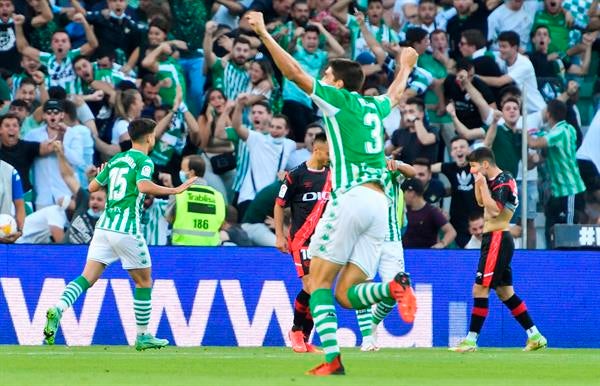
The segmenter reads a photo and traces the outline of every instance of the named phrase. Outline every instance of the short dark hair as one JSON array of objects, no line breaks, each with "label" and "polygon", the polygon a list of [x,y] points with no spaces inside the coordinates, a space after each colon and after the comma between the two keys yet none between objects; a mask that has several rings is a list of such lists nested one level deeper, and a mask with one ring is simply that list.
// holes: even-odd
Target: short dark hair
[{"label": "short dark hair", "polygon": [[234,38],[232,46],[234,46],[237,44],[245,44],[251,47],[251,42],[246,38],[242,36],[237,36],[239,37]]},{"label": "short dark hair", "polygon": [[79,55],[75,57],[72,62],[72,64],[73,68],[78,62],[82,60],[85,60],[89,61],[89,58],[83,55]]},{"label": "short dark hair", "polygon": [[[425,3],[429,3],[436,4],[436,1],[434,0],[421,0],[419,3],[419,5]],[[441,31],[443,30],[439,30],[437,31]],[[433,32],[432,33],[433,35]]]},{"label": "short dark hair", "polygon": [[502,101],[501,106],[502,109],[506,103],[510,102],[515,103],[521,108],[521,103],[519,99],[515,97],[511,96],[508,97]]},{"label": "short dark hair", "polygon": [[563,102],[559,100],[555,99],[548,102],[546,109],[551,118],[556,122],[564,121],[567,117],[567,105]]},{"label": "short dark hair", "polygon": [[490,148],[486,147],[479,147],[471,152],[467,157],[468,162],[481,163],[484,161],[488,161],[491,165],[496,165],[495,157],[493,152]]},{"label": "short dark hair", "polygon": [[342,80],[344,85],[343,88],[351,92],[353,91],[358,92],[362,89],[365,78],[361,65],[358,62],[342,58],[337,58],[330,61],[328,66],[330,67],[334,76],[334,80]]},{"label": "short dark hair", "polygon": [[416,105],[419,107],[420,111],[424,111],[425,109],[425,105],[422,99],[417,97],[410,97],[412,98],[408,98],[406,102],[406,105]]},{"label": "short dark hair", "polygon": [[411,178],[404,181],[401,185],[401,189],[405,192],[410,191],[408,190],[412,191],[419,196],[422,196],[424,192],[424,187],[421,181],[415,178]]},{"label": "short dark hair", "polygon": [[469,71],[474,68],[474,65],[472,60],[468,58],[463,57],[459,59],[458,58],[456,67],[458,72],[459,71],[464,70],[468,72]]},{"label": "short dark hair", "polygon": [[274,114],[272,117],[272,119],[283,119],[285,123],[287,129],[291,128],[290,127],[290,124],[289,119],[286,115],[282,114],[278,113],[280,114]]},{"label": "short dark hair", "polygon": [[468,145],[468,140],[466,138],[459,136],[454,136],[450,141],[450,145],[451,145],[455,142],[463,140],[463,141],[467,142]]},{"label": "short dark hair", "polygon": [[[438,28],[439,29],[436,29],[430,33],[430,38],[435,35],[440,34],[444,34],[447,38],[447,35],[446,31],[443,30]],[[419,4],[421,4],[425,2],[430,2],[434,4],[435,4],[435,1],[433,0],[421,0]]]},{"label": "short dark hair", "polygon": [[507,93],[508,94],[512,94],[512,95],[520,98],[522,95],[521,89],[517,86],[513,84],[504,87],[500,89],[499,94],[499,100],[503,100]]},{"label": "short dark hair", "polygon": [[253,107],[257,105],[264,107],[270,115],[272,113],[272,109],[268,101],[261,99],[252,104],[252,108]]},{"label": "short dark hair", "polygon": [[498,42],[502,41],[504,42],[508,42],[510,46],[517,46],[517,48],[520,44],[520,39],[519,34],[513,31],[504,31],[499,34],[498,38]]},{"label": "short dark hair", "polygon": [[484,213],[482,211],[478,210],[477,210],[468,215],[468,222],[475,221],[484,217]]},{"label": "short dark hair", "polygon": [[206,168],[206,164],[204,160],[200,155],[197,155],[193,154],[195,155],[190,155],[186,157],[188,159],[189,165],[189,169],[194,171],[195,175],[198,177],[204,177],[205,172]]},{"label": "short dark hair", "polygon": [[64,100],[63,102],[63,106],[65,114],[69,117],[69,119],[73,121],[77,119],[77,107],[74,102],[73,102],[69,100]]},{"label": "short dark hair", "polygon": [[311,128],[318,128],[322,130],[320,131],[324,131],[322,123],[319,121],[315,121],[310,123],[304,128],[307,130]]},{"label": "short dark hair", "polygon": [[368,0],[367,4],[375,3],[379,3],[383,4],[383,0]]},{"label": "short dark hair", "polygon": [[48,93],[49,99],[65,100],[67,97],[67,93],[66,91],[63,87],[59,86],[52,86],[48,89]]},{"label": "short dark hair", "polygon": [[405,40],[409,45],[421,41],[428,36],[429,32],[424,29],[420,27],[411,27],[413,28],[408,28],[405,34],[406,37]]},{"label": "short dark hair", "polygon": [[153,135],[156,124],[154,120],[146,118],[137,118],[130,122],[128,129],[128,133],[130,137],[132,142],[138,142],[144,137],[152,133]]},{"label": "short dark hair", "polygon": [[306,0],[295,0],[293,4],[292,3],[292,8],[295,8],[297,5],[304,4],[308,5],[308,1]]},{"label": "short dark hair", "polygon": [[317,34],[318,35],[320,35],[320,31],[318,27],[316,25],[312,24],[308,24],[304,29],[305,34],[306,33],[309,32],[313,32]]},{"label": "short dark hair", "polygon": [[148,28],[155,27],[159,29],[166,34],[170,33],[169,32],[170,26],[169,21],[161,16],[155,16],[149,24]]},{"label": "short dark hair", "polygon": [[470,45],[474,45],[478,49],[485,47],[487,42],[486,39],[481,31],[477,29],[467,29],[462,32],[461,35],[466,41]]},{"label": "short dark hair", "polygon": [[412,164],[415,165],[419,165],[427,167],[428,170],[431,170],[431,163],[429,159],[423,157],[419,157],[415,159]]},{"label": "short dark hair", "polygon": [[19,85],[19,89],[25,85],[31,85],[35,87],[37,86],[34,80],[30,77],[26,77],[22,79]]},{"label": "short dark hair", "polygon": [[142,79],[140,89],[142,89],[146,86],[145,85],[149,84],[153,86],[157,86],[159,82],[159,81],[158,77],[154,74],[146,74]]},{"label": "short dark hair", "polygon": [[53,36],[59,33],[63,33],[67,35],[68,36],[70,41],[70,37],[67,31],[64,29],[61,28],[56,30],[52,33],[52,35],[50,36],[55,37]]},{"label": "short dark hair", "polygon": [[[539,29],[543,28],[547,30],[547,31],[550,36],[550,30],[548,26],[543,24],[536,24],[532,30],[531,29],[530,37],[533,38]],[[551,36],[550,37],[551,39]]]},{"label": "short dark hair", "polygon": [[10,103],[9,107],[22,107],[28,109],[29,109],[30,105],[25,100],[19,99],[15,99]]},{"label": "short dark hair", "polygon": [[17,115],[9,112],[9,113],[6,114],[2,116],[0,116],[0,126],[2,125],[5,120],[12,119],[16,119],[18,123],[20,121]]},{"label": "short dark hair", "polygon": [[323,132],[316,134],[313,143],[321,142],[319,143],[327,143],[327,137],[325,133]]}]

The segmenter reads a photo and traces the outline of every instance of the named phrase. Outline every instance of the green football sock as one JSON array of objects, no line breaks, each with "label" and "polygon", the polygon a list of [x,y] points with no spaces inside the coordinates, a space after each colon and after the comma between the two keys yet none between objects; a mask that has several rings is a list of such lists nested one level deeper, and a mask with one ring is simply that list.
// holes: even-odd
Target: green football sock
[{"label": "green football sock", "polygon": [[373,324],[377,325],[383,321],[387,316],[393,309],[397,302],[393,299],[389,298],[390,299],[385,299],[378,303],[374,311],[373,310],[373,315],[372,320]]},{"label": "green football sock", "polygon": [[151,313],[152,308],[151,299],[152,288],[136,288],[134,296],[134,311],[136,320],[137,332],[138,334],[142,334],[146,333],[148,324],[149,324]]},{"label": "green football sock", "polygon": [[363,309],[356,310],[357,319],[360,331],[363,339],[372,335],[372,318],[371,307]]},{"label": "green football sock", "polygon": [[70,307],[78,298],[78,297],[90,287],[90,284],[85,277],[79,276],[68,284],[65,289],[56,307],[60,309],[63,312]]},{"label": "green football sock", "polygon": [[316,330],[320,338],[326,361],[330,363],[339,355],[340,351],[337,339],[337,331],[338,325],[336,312],[333,295],[330,289],[319,289],[312,292],[310,299],[310,307]]},{"label": "green football sock", "polygon": [[390,292],[389,283],[373,283],[369,282],[355,285],[349,288],[347,292],[347,296],[351,304],[354,309],[364,309],[385,299],[391,299]]}]

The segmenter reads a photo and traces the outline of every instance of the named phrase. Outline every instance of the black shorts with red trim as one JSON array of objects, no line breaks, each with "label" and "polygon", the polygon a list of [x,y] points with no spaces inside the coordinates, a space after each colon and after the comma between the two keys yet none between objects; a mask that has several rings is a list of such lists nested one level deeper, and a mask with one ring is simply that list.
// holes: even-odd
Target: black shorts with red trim
[{"label": "black shorts with red trim", "polygon": [[296,269],[298,274],[298,277],[302,278],[304,276],[309,274],[311,258],[308,252],[308,246],[303,246],[303,247],[291,251]]},{"label": "black shorts with red trim", "polygon": [[494,231],[485,233],[482,236],[481,252],[475,282],[485,287],[493,288],[512,285],[512,270],[510,266],[514,250],[514,241],[509,231]]}]

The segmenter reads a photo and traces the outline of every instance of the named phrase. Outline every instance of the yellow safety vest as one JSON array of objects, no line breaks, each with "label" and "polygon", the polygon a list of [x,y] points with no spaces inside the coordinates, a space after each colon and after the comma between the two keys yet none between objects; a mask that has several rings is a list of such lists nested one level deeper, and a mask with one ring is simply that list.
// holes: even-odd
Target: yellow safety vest
[{"label": "yellow safety vest", "polygon": [[176,195],[176,214],[175,221],[173,225],[172,245],[203,246],[215,246],[220,245],[220,228],[224,220],[226,207],[224,199],[221,193],[211,187],[203,185],[192,185],[188,190]]}]

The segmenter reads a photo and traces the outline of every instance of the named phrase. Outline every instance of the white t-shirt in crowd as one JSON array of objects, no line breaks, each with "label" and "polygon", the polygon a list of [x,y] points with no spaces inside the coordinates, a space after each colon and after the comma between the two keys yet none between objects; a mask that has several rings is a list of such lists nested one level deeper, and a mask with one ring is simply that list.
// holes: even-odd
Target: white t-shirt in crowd
[{"label": "white t-shirt in crowd", "polygon": [[480,249],[481,247],[482,241],[478,239],[474,236],[472,235],[469,241],[465,246],[464,249]]},{"label": "white t-shirt in crowd", "polygon": [[[60,173],[59,162],[54,152],[42,157],[36,157],[33,164],[33,183],[36,194],[35,204],[38,209],[47,206],[55,204],[60,197],[71,196],[72,193],[64,181]],[[82,152],[81,143],[71,136],[76,136],[76,132],[71,132],[68,128],[63,139],[63,143],[65,155],[70,164],[74,162],[73,155]],[[30,131],[25,135],[24,140],[38,142],[43,142],[49,140],[47,126],[45,125]],[[71,146],[78,146],[78,148],[72,148]]]},{"label": "white t-shirt in crowd", "polygon": [[520,35],[520,47],[527,49],[530,41],[530,34],[534,20],[535,15],[537,11],[543,9],[543,2],[531,1],[524,1],[523,5],[517,12],[510,9],[504,4],[495,9],[488,17],[488,41],[492,41],[494,49],[497,49],[497,38],[500,33],[504,31],[513,31]]},{"label": "white t-shirt in crowd", "polygon": [[248,169],[240,190],[238,202],[241,202],[254,199],[256,193],[276,180],[278,171],[285,170],[290,155],[296,148],[296,143],[288,138],[274,138],[269,134],[265,134],[250,130],[246,142],[250,160]]},{"label": "white t-shirt in crowd", "polygon": [[111,140],[111,144],[119,144],[119,138],[124,134],[128,133],[128,129],[129,123],[127,120],[121,119],[119,119],[115,121],[115,122],[112,129]]},{"label": "white t-shirt in crowd", "polygon": [[[527,128],[529,132],[538,131],[542,129],[543,123],[542,111],[538,111],[527,115],[526,122]],[[537,181],[538,175],[537,166],[532,169],[528,170],[526,181]],[[522,164],[520,161],[519,165],[518,174],[516,177],[517,180],[522,180]],[[517,123],[518,128],[523,128],[523,117],[520,117]],[[529,154],[532,154],[538,151],[529,148]]]},{"label": "white t-shirt in crowd", "polygon": [[52,226],[60,228],[64,228],[68,223],[68,221],[64,209],[57,205],[53,205],[41,209],[34,212],[25,218],[23,230],[23,235],[15,242],[21,244],[38,244],[51,243],[51,236],[50,227]]},{"label": "white t-shirt in crowd", "polygon": [[547,106],[539,90],[534,68],[530,60],[525,56],[521,54],[517,54],[517,58],[513,64],[513,65],[507,67],[507,75],[511,77],[515,82],[519,89],[523,90],[523,86],[525,86],[525,100],[527,111],[531,113],[537,112],[542,110]]},{"label": "white t-shirt in crowd", "polygon": [[383,123],[386,135],[391,138],[394,132],[395,131],[400,128],[401,118],[401,114],[399,106],[395,106],[391,111],[389,115],[383,119]]},{"label": "white t-shirt in crowd", "polygon": [[600,110],[596,112],[596,113],[584,137],[581,145],[577,152],[577,159],[592,161],[595,165],[597,170],[600,171]]},{"label": "white t-shirt in crowd", "polygon": [[286,166],[286,170],[291,170],[295,168],[301,164],[309,159],[311,155],[311,153],[308,149],[304,148],[300,148],[302,149],[297,149],[295,150],[291,153]]}]

